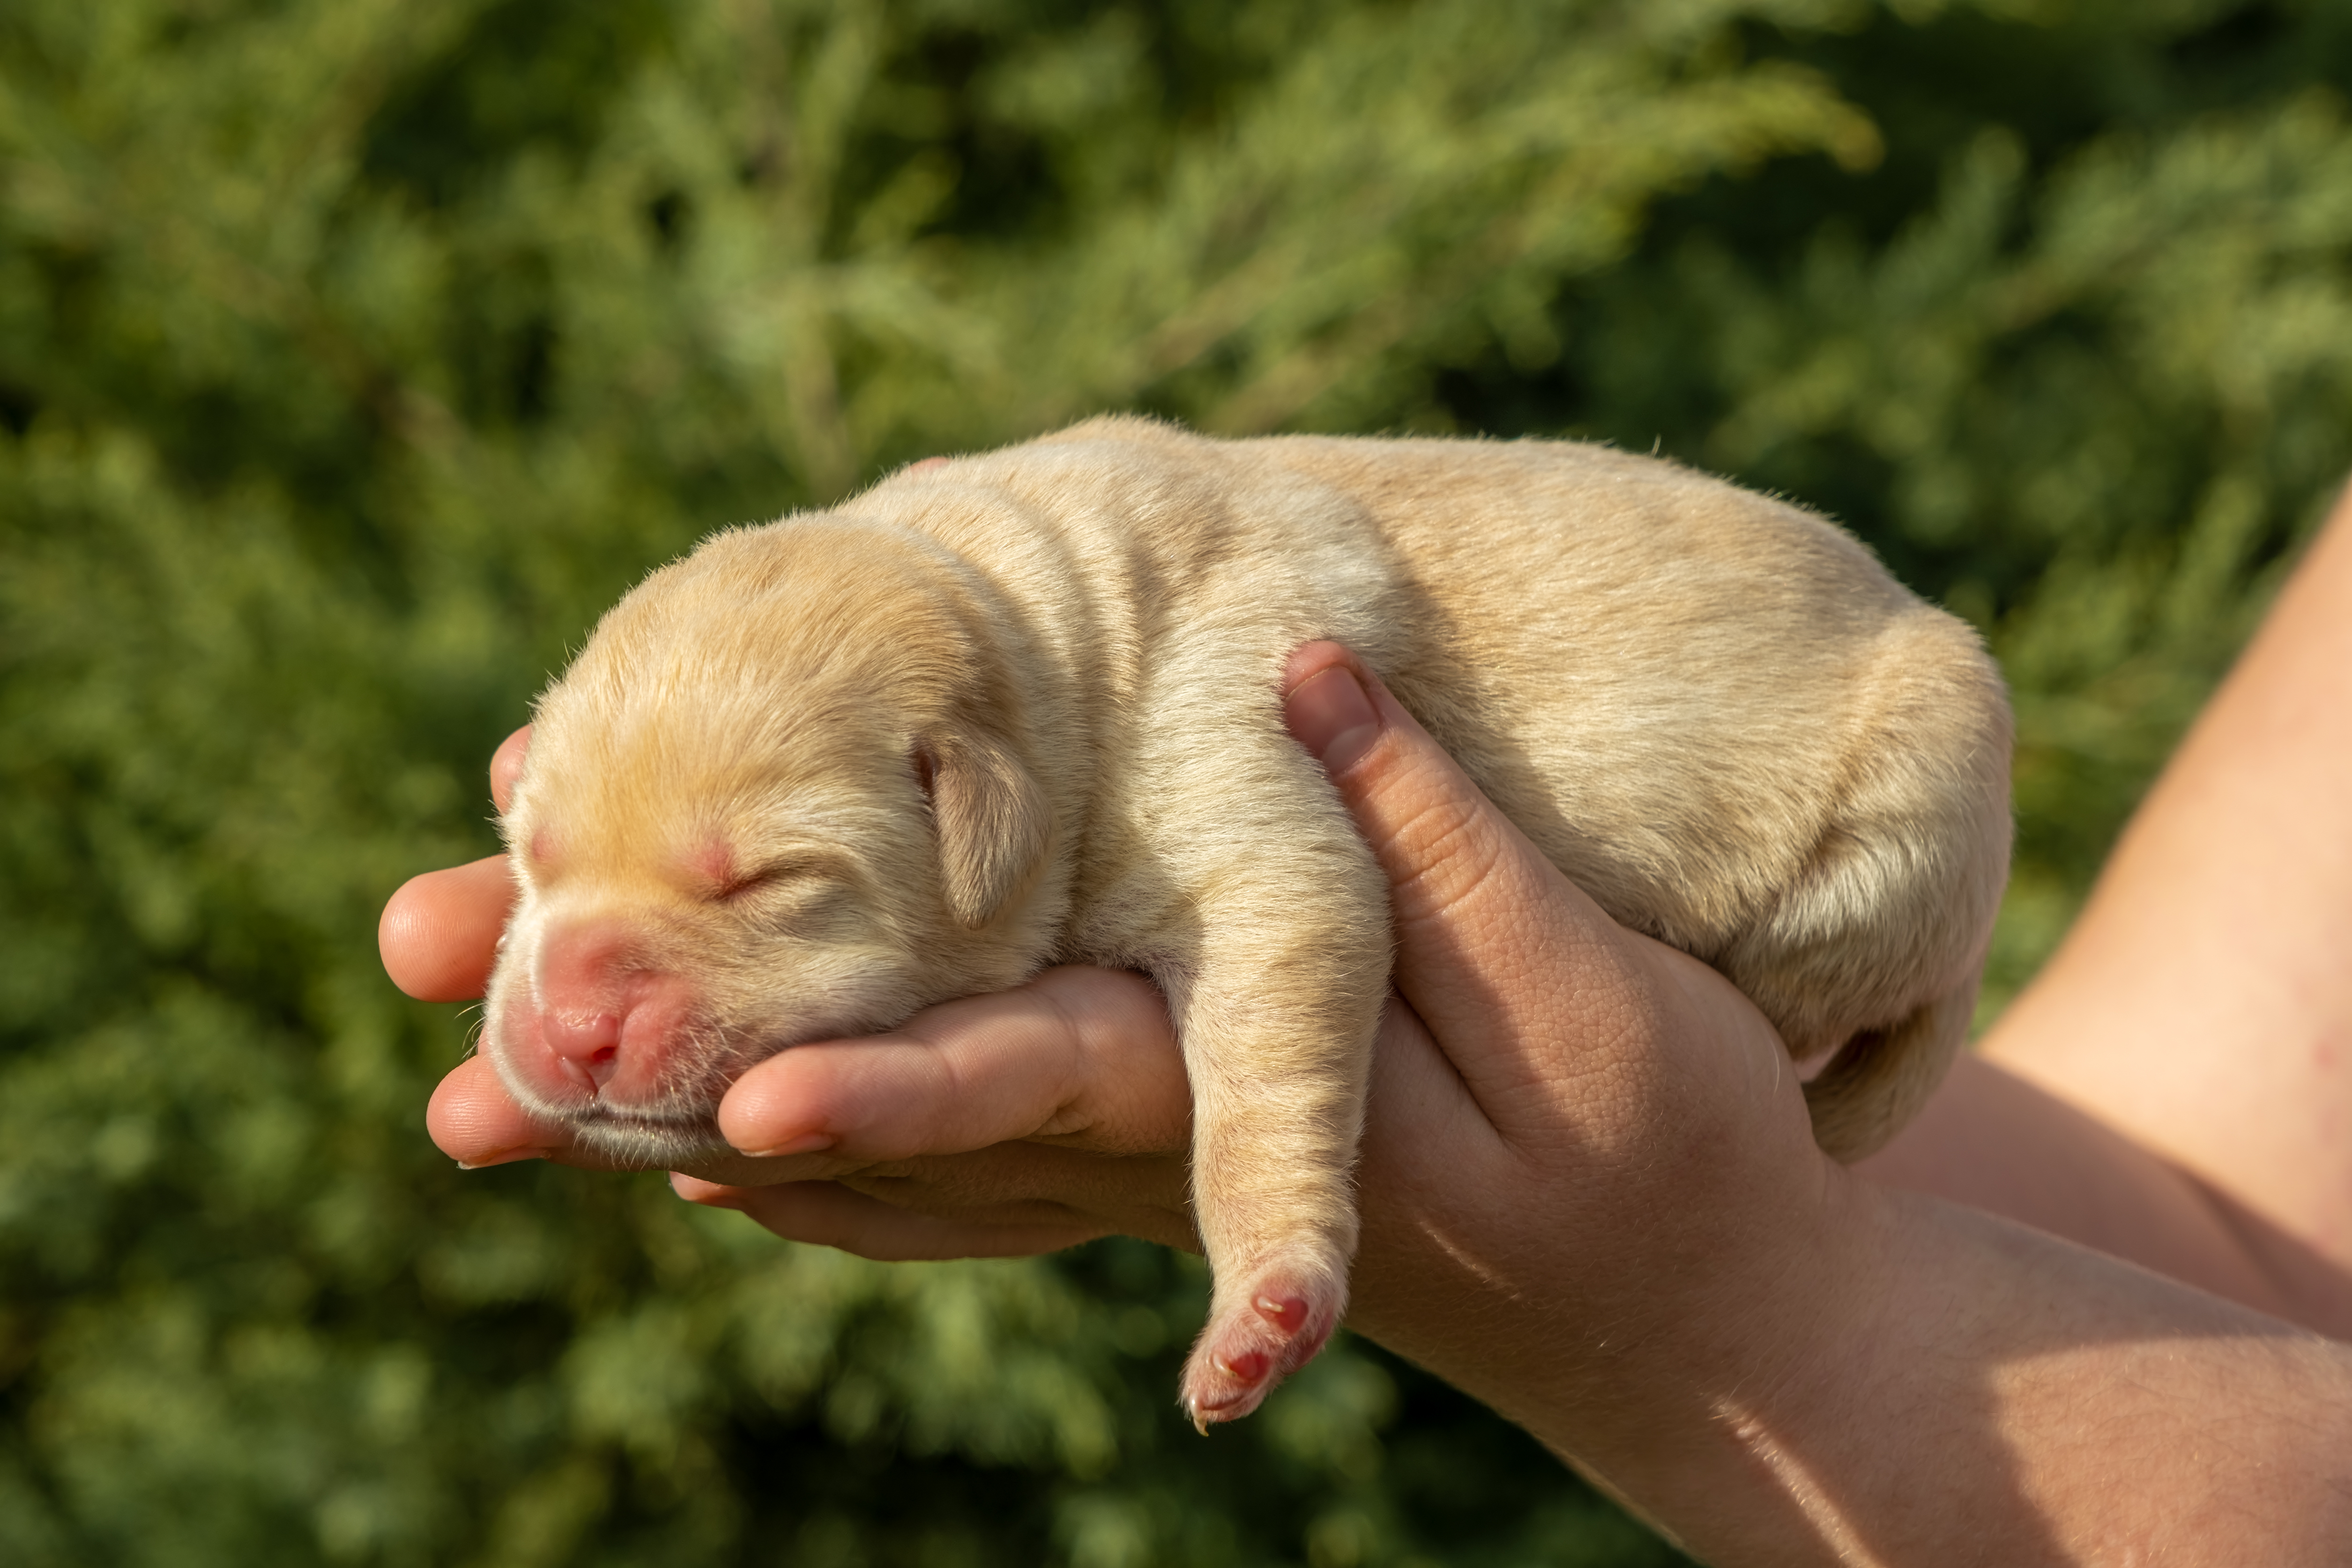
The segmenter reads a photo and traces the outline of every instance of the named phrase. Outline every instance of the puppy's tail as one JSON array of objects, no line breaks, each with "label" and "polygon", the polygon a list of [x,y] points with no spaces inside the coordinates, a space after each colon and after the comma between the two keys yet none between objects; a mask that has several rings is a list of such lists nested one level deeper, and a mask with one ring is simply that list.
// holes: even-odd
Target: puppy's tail
[{"label": "puppy's tail", "polygon": [[1974,975],[1965,984],[1926,1004],[1889,1028],[1858,1033],[1843,1044],[1826,1068],[1804,1089],[1815,1137],[1823,1151],[1841,1163],[1851,1163],[1877,1151],[1921,1109],[1938,1086],[1967,1036],[1978,987]]}]

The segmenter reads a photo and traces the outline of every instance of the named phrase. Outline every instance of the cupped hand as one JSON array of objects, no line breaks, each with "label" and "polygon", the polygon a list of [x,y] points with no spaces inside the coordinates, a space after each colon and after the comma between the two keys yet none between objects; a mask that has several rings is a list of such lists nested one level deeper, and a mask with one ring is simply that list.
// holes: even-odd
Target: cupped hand
[{"label": "cupped hand", "polygon": [[[935,1006],[883,1036],[800,1045],[755,1067],[733,1086],[719,1110],[720,1131],[741,1153],[673,1176],[682,1197],[742,1209],[781,1234],[887,1260],[1029,1254],[1118,1231],[1197,1250],[1184,1186],[1191,1119],[1189,1090],[1158,991],[1139,975],[1061,967],[1011,992]],[[468,1000],[484,993],[513,893],[503,855],[414,877],[389,900],[378,933],[384,966],[396,985],[422,1000]],[[428,1105],[428,1130],[442,1150],[470,1168],[530,1158],[608,1170],[611,1159],[575,1145],[565,1128],[531,1122],[500,1083],[488,1057],[476,1054],[446,1075]],[[506,810],[530,741],[526,727],[499,746],[490,768],[493,800]]]},{"label": "cupped hand", "polygon": [[[1846,1184],[1812,1144],[1800,1087],[1777,1035],[1744,997],[1704,964],[1618,926],[1534,850],[1369,673],[1339,646],[1320,643],[1294,654],[1285,675],[1286,719],[1318,758],[1390,878],[1399,947],[1396,988],[1379,1041],[1359,1183],[1365,1224],[1350,1322],[1542,1430],[1541,1412],[1582,1406],[1668,1344],[1711,1346],[1730,1379],[1772,1314],[1748,1309],[1800,1269]],[[719,1128],[740,1155],[673,1178],[690,1200],[740,1209],[779,1234],[889,1260],[1035,1252],[1116,1231],[1193,1247],[1182,1176],[1191,1111],[1181,1060],[1156,991],[1139,976],[1066,967],[1006,994],[937,1006],[882,1037],[796,1046],[746,1072],[721,1104]],[[381,931],[387,970],[413,995],[446,1000],[480,994],[511,892],[499,858],[415,878],[391,901]],[[478,1056],[451,1071],[435,1095],[428,1124],[442,1148],[468,1166],[533,1156],[594,1166],[560,1131],[530,1124]],[[528,741],[523,730],[499,748],[491,777],[502,810]]]},{"label": "cupped hand", "polygon": [[1312,643],[1291,660],[1285,714],[1293,732],[1319,759],[1389,878],[1397,939],[1395,992],[1378,1044],[1358,1183],[1365,1228],[1352,1282],[1350,1324],[1436,1371],[1569,1451],[1627,1451],[1626,1432],[1603,1437],[1581,1421],[1625,1419],[1685,1440],[1695,1412],[1667,1407],[1757,1384],[1837,1278],[1824,1245],[1852,1184],[1813,1145],[1801,1085],[1776,1031],[1743,994],[1698,960],[1621,927],[1538,853],[1375,679],[1336,646]]}]

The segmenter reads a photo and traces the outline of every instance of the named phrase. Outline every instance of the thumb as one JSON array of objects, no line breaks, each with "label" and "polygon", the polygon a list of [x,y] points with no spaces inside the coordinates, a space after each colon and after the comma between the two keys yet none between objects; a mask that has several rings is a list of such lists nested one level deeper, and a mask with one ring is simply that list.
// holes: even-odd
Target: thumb
[{"label": "thumb", "polygon": [[1572,1064],[1528,1060],[1550,1042],[1631,1026],[1642,1009],[1644,983],[1626,934],[1548,862],[1354,654],[1335,643],[1315,642],[1294,653],[1283,678],[1286,722],[1296,738],[1318,758],[1388,879],[1398,938],[1397,986],[1483,1101],[1486,1088],[1508,1089],[1531,1070],[1554,1074]]}]

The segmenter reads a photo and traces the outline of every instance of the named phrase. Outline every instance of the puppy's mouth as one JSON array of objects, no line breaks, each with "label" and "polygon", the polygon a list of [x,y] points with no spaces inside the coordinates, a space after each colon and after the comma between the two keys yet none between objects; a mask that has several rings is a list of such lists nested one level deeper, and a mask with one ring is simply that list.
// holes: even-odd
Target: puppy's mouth
[{"label": "puppy's mouth", "polygon": [[631,1168],[670,1169],[737,1155],[716,1126],[718,1107],[729,1089],[745,1071],[803,1040],[828,1038],[840,1031],[828,1025],[804,1026],[795,1030],[766,1032],[707,1053],[690,1086],[674,1082],[654,1103],[632,1105],[604,1096],[535,1106],[533,1113],[562,1123],[583,1147]]},{"label": "puppy's mouth", "polygon": [[562,1112],[561,1118],[581,1146],[633,1169],[669,1169],[733,1154],[716,1126],[715,1102],[711,1112],[697,1115],[676,1112],[659,1113],[615,1108],[593,1103]]},{"label": "puppy's mouth", "polygon": [[[693,1020],[652,1060],[653,1070],[607,1074],[581,1071],[524,1071],[529,1054],[541,1043],[535,1029],[509,1036],[492,1020],[489,1052],[510,1095],[531,1120],[565,1130],[577,1148],[622,1168],[677,1170],[742,1156],[727,1144],[717,1125],[717,1112],[727,1092],[744,1073],[799,1043],[865,1034],[888,1021],[861,1015],[863,1009],[838,1007],[783,1020],[765,1019],[749,1029],[706,1018]],[[890,1010],[894,1019],[908,1010],[902,1007]]]}]

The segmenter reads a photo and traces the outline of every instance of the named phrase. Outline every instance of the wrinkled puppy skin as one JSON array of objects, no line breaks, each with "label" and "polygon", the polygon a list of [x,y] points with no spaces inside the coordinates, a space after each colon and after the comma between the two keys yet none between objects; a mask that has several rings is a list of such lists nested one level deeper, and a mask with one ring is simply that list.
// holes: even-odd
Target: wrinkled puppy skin
[{"label": "wrinkled puppy skin", "polygon": [[1248,1414],[1340,1321],[1357,1228],[1349,1177],[1391,955],[1385,884],[1326,779],[1283,728],[1276,678],[1296,645],[1326,637],[1352,647],[1551,860],[1618,920],[1715,964],[1771,1017],[1800,1062],[1836,1056],[1808,1087],[1818,1139],[1842,1159],[1874,1150],[1927,1098],[1961,1040],[2008,860],[2010,719],[1998,676],[1971,631],[1905,591],[1851,538],[1816,517],[1666,463],[1580,444],[1300,438],[1221,442],[1118,417],[986,455],[917,465],[835,508],[718,535],[628,594],[538,707],[527,767],[503,822],[521,889],[488,999],[487,1048],[521,1104],[616,1157],[673,1167],[717,1150],[716,1104],[746,1067],[796,1042],[886,1029],[934,1001],[1013,986],[1048,963],[1087,962],[1148,971],[1168,997],[1195,1094],[1194,1215],[1216,1281],[1210,1320],[1183,1375],[1183,1403],[1201,1425]]}]

